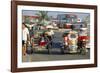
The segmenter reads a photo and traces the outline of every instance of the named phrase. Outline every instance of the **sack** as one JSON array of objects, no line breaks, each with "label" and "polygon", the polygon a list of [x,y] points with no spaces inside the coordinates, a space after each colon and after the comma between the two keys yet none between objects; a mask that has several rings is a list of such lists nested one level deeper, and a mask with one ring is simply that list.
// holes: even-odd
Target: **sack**
[{"label": "sack", "polygon": [[45,40],[43,36],[41,39],[41,42],[45,42]]},{"label": "sack", "polygon": [[76,45],[77,44],[77,40],[70,40],[68,41],[69,45]]},{"label": "sack", "polygon": [[33,52],[32,46],[30,45],[28,45],[26,49],[26,53],[28,54],[32,54]]}]

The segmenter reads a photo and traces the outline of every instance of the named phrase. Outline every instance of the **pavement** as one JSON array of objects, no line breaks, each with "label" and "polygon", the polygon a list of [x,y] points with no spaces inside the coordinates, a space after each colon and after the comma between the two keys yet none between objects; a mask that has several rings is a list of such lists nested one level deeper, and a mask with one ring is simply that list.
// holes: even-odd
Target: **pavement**
[{"label": "pavement", "polygon": [[89,59],[90,57],[90,49],[85,55],[77,54],[78,53],[74,54],[62,54],[60,50],[58,49],[52,49],[51,52],[51,54],[48,54],[47,50],[36,51],[32,54],[30,55],[26,54],[26,56],[23,56],[23,60],[22,58],[23,62],[30,62],[43,61],[52,61],[65,60],[76,60],[85,59]]}]

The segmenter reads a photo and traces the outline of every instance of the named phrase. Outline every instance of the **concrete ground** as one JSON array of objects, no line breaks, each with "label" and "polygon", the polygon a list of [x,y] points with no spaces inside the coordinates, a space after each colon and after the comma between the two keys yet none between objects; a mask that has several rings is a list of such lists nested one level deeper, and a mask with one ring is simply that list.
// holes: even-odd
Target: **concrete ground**
[{"label": "concrete ground", "polygon": [[27,54],[25,57],[24,55],[22,59],[24,63],[25,62],[29,62],[42,61],[49,61],[62,60],[76,60],[85,59],[89,59],[90,57],[90,50],[84,55],[76,53],[77,54],[62,54],[59,48],[57,51],[57,49],[53,49],[51,50],[51,54],[48,54],[47,50],[43,49],[45,50],[35,51],[33,54],[29,55]]}]

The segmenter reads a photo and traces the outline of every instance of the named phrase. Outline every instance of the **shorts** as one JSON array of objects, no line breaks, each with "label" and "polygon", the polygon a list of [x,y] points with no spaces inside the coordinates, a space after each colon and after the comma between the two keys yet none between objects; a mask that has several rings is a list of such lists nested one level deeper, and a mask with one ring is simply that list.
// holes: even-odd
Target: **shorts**
[{"label": "shorts", "polygon": [[24,40],[22,40],[22,46],[27,42]]}]

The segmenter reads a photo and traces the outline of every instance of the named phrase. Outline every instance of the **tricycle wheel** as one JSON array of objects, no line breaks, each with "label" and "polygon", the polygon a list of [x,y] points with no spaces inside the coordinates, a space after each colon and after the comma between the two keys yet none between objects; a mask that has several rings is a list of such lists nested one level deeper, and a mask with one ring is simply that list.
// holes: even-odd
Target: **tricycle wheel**
[{"label": "tricycle wheel", "polygon": [[51,50],[52,48],[50,44],[46,46],[47,51],[48,49],[48,54],[51,54]]},{"label": "tricycle wheel", "polygon": [[61,48],[61,54],[65,54],[65,52],[64,48]]},{"label": "tricycle wheel", "polygon": [[49,48],[48,50],[48,54],[51,54],[51,50]]},{"label": "tricycle wheel", "polygon": [[85,55],[86,53],[86,51],[84,47],[82,49],[81,47],[80,54]]}]

